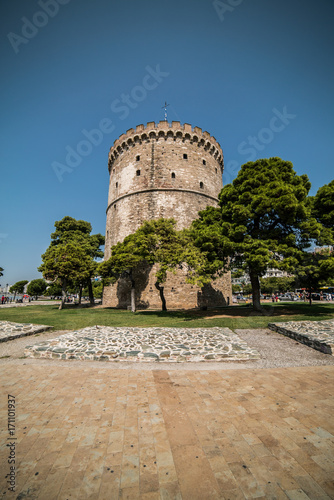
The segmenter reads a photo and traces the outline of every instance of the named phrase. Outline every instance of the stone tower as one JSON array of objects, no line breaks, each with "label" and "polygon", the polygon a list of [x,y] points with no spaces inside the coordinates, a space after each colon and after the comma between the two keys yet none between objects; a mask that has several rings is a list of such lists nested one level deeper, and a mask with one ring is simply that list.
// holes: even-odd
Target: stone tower
[{"label": "stone tower", "polygon": [[[129,130],[115,141],[110,151],[108,166],[110,175],[106,230],[105,261],[110,257],[111,247],[135,231],[146,220],[173,217],[177,222],[177,229],[188,227],[197,216],[199,211],[218,204],[218,194],[222,188],[223,154],[220,146],[210,134],[188,124],[182,125],[178,122],[161,121],[157,125],[153,122]],[[176,276],[171,274],[165,285],[165,296],[169,308],[189,308],[227,305],[232,300],[231,283],[229,274],[202,289],[186,283],[182,272],[178,272]],[[154,269],[149,273],[141,269],[136,277],[136,304],[138,308],[161,308],[159,293],[154,286]],[[115,284],[104,288],[103,304],[108,306],[117,307],[127,307],[130,303],[130,284],[125,280],[120,280]]]}]

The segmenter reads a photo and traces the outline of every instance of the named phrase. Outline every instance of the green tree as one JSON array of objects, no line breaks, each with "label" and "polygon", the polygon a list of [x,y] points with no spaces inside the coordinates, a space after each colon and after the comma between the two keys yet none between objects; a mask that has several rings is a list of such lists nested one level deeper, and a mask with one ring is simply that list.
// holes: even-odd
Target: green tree
[{"label": "green tree", "polygon": [[164,285],[166,281],[168,272],[175,273],[177,268],[186,268],[186,282],[201,286],[209,281],[201,270],[205,265],[205,260],[197,247],[193,245],[190,233],[186,231],[175,231],[176,223],[174,219],[159,219],[146,222],[134,233],[126,237],[123,241],[112,247],[111,258],[99,266],[99,273],[104,277],[111,277],[115,280],[121,276],[126,276],[131,282],[131,310],[135,312],[135,292],[136,286],[134,276],[134,271],[140,264],[145,263],[150,266],[157,265],[155,273],[155,286],[159,292],[163,310],[167,310],[166,300],[164,294]]},{"label": "green tree", "polygon": [[44,279],[36,279],[34,280],[33,280],[29,283],[27,288],[27,292],[30,296],[34,296],[37,301],[38,297],[44,294],[47,288],[47,285]]},{"label": "green tree", "polygon": [[238,284],[232,284],[232,290],[233,294],[237,294],[241,292],[242,290],[241,286]]},{"label": "green tree", "polygon": [[295,283],[295,277],[270,277],[266,278],[260,278],[261,293],[269,293],[271,294],[276,292],[280,292],[284,293],[292,290],[296,288]]},{"label": "green tree", "polygon": [[[92,285],[93,292],[94,298],[102,298],[103,292],[103,285],[104,287],[103,281],[94,281]],[[85,296],[89,294],[88,287],[82,291],[83,296]]]},{"label": "green tree", "polygon": [[309,303],[312,304],[312,291],[316,291],[323,286],[330,286],[334,277],[334,258],[332,252],[328,249],[323,249],[322,251],[312,252],[305,252],[302,259],[300,261],[298,266],[295,271],[298,282],[298,287],[306,288],[309,294]]},{"label": "green tree", "polygon": [[81,292],[84,285],[88,286],[90,301],[94,305],[94,298],[92,288],[92,279],[96,273],[97,267],[96,258],[103,257],[103,252],[99,247],[104,244],[104,237],[100,234],[90,235],[92,228],[91,223],[81,220],[77,220],[71,217],[67,216],[60,221],[55,222],[56,231],[51,234],[51,243],[45,254],[42,255],[43,263],[39,269],[45,278],[58,282],[62,287],[62,302],[60,308],[63,307],[66,296],[66,291],[68,287],[78,286],[79,290],[79,295],[81,299]]},{"label": "green tree", "polygon": [[62,295],[62,289],[61,285],[55,282],[47,286],[46,295],[53,297]]},{"label": "green tree", "polygon": [[62,286],[62,300],[59,309],[63,309],[66,297],[66,290],[72,283],[79,282],[87,282],[95,268],[94,262],[92,260],[85,250],[73,242],[69,243],[63,243],[56,246],[50,246],[42,256],[43,263],[38,270],[43,273],[45,279],[56,282]]},{"label": "green tree", "polygon": [[1,266],[0,268],[0,277],[3,276],[3,272],[4,270]]},{"label": "green tree", "polygon": [[10,287],[9,291],[10,293],[14,293],[14,299],[15,301],[16,294],[23,294],[25,285],[29,282],[26,280],[22,280],[15,283],[15,284]]},{"label": "green tree", "polygon": [[135,286],[134,271],[142,261],[143,262],[145,254],[141,246],[138,246],[138,235],[134,233],[126,237],[123,242],[119,242],[111,248],[112,252],[110,259],[99,264],[98,272],[105,282],[107,279],[114,283],[120,278],[126,278],[130,280],[131,284],[131,311],[136,312],[135,297]]},{"label": "green tree", "polygon": [[[199,248],[202,254],[205,258],[205,264],[201,270],[204,276],[210,277],[210,281],[223,274],[228,269],[230,262],[229,256],[232,255],[234,247],[232,242],[222,233],[222,217],[221,208],[209,206],[204,211],[199,212],[199,218],[193,222],[188,232],[194,245]],[[234,277],[240,277],[243,273],[236,270],[232,268]]]},{"label": "green tree", "polygon": [[[212,227],[221,239],[217,250],[213,244],[212,252],[213,256],[230,255],[232,268],[241,268],[249,274],[251,280],[254,310],[261,311],[260,296],[260,279],[269,267],[293,272],[304,250],[309,247],[311,240],[320,238],[322,227],[311,214],[311,206],[307,198],[310,187],[310,183],[306,175],[299,176],[294,172],[292,164],[277,158],[270,158],[248,163],[242,166],[235,180],[223,188],[219,196],[220,210],[220,221],[215,208],[216,220]],[[193,226],[203,226],[214,210],[210,208],[200,214],[200,218]],[[211,231],[209,225],[206,231]]]},{"label": "green tree", "polygon": [[325,228],[329,229],[331,233],[330,237],[331,241],[331,244],[333,244],[334,232],[334,180],[329,183],[330,184],[325,185],[318,189],[317,195],[313,198],[313,213],[316,218]]},{"label": "green tree", "polygon": [[[306,252],[299,264],[295,272],[299,281],[300,286],[306,287],[309,293],[310,305],[312,302],[312,298],[311,294],[312,290],[316,290],[321,286],[330,285],[334,280],[334,257],[333,253],[329,247],[324,247],[312,252]],[[319,188],[315,196],[309,198],[312,213],[315,218],[324,228],[318,240],[319,245],[333,245],[334,239],[334,180],[329,183]]]},{"label": "green tree", "polygon": [[243,293],[246,295],[250,295],[252,292],[252,288],[251,284],[248,283],[243,286]]}]

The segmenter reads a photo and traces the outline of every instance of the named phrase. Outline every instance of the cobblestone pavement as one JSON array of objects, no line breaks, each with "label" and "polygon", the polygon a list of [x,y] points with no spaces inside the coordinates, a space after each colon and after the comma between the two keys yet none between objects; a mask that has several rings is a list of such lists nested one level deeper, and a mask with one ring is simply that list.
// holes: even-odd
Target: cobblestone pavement
[{"label": "cobblestone pavement", "polygon": [[269,323],[268,327],[277,332],[290,337],[302,343],[327,354],[334,355],[334,320],[325,320],[323,321],[293,321],[282,323]]},{"label": "cobblestone pavement", "polygon": [[179,362],[218,361],[231,360],[235,361],[256,359],[260,357],[258,352],[249,346],[228,328],[122,328],[100,326],[86,328],[26,347],[25,352],[26,356],[31,357],[90,360],[132,361],[145,362],[155,361],[166,362]]},{"label": "cobblestone pavement", "polygon": [[[333,460],[334,438],[334,366],[298,367],[250,370],[194,370],[188,371],[113,369],[111,364],[69,363],[64,366],[48,362],[47,370],[37,359],[24,366],[22,360],[18,370],[17,362],[0,365],[0,419],[3,424],[0,431],[0,461],[2,468],[0,479],[0,497],[12,499],[94,499],[189,500],[244,499],[326,500],[334,498],[334,464]],[[15,435],[9,436],[7,425],[8,411],[7,406],[8,394],[15,398]],[[8,491],[7,475],[9,471],[8,457],[11,450],[15,454],[14,480],[16,493]]]},{"label": "cobblestone pavement", "polygon": [[21,337],[35,334],[52,328],[51,326],[22,323],[18,323],[6,321],[0,321],[0,342],[4,342]]}]

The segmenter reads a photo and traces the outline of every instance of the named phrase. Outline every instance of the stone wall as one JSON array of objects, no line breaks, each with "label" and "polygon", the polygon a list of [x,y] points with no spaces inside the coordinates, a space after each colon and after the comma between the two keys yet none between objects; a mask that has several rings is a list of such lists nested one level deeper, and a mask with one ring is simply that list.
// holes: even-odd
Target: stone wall
[{"label": "stone wall", "polygon": [[[140,125],[124,134],[116,141],[110,151],[108,165],[110,174],[106,232],[105,259],[109,259],[111,246],[123,240],[125,236],[134,232],[146,220],[174,217],[177,222],[177,229],[189,227],[200,211],[209,206],[217,206],[219,193],[222,188],[223,154],[218,142],[206,132],[197,127],[193,128],[187,124],[161,122],[157,124],[150,122],[146,127]],[[224,305],[231,300],[231,284],[229,275],[202,290],[197,287],[185,284],[183,273],[169,277],[165,287],[167,305],[171,308],[184,308],[213,305]],[[142,307],[159,308],[160,304],[159,292],[154,287],[154,270],[146,278],[141,271],[138,280],[137,305]],[[129,284],[121,279],[118,283],[105,289],[103,303],[117,308],[129,306]]]}]

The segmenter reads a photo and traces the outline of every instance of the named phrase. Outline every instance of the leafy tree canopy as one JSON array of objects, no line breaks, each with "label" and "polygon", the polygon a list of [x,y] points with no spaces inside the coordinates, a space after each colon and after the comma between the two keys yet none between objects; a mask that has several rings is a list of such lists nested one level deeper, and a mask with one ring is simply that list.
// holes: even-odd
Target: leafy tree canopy
[{"label": "leafy tree canopy", "polygon": [[66,215],[61,221],[56,221],[55,223],[56,231],[51,234],[51,246],[67,243],[71,241],[78,244],[93,258],[102,258],[104,254],[100,248],[104,243],[105,239],[103,235],[99,234],[91,235],[92,227],[90,223],[82,220],[77,220]]},{"label": "leafy tree canopy", "polygon": [[62,220],[55,223],[56,231],[51,234],[51,243],[46,252],[42,255],[43,263],[39,269],[43,274],[46,279],[59,283],[62,287],[62,295],[63,299],[60,308],[63,307],[66,295],[66,288],[77,285],[81,288],[84,283],[89,287],[90,297],[91,302],[94,303],[94,299],[92,290],[91,279],[96,272],[97,267],[97,263],[94,259],[103,256],[103,252],[99,247],[104,244],[104,237],[100,234],[90,235],[91,229],[91,224],[85,221],[79,220],[66,216]]},{"label": "leafy tree canopy", "polygon": [[28,280],[22,280],[15,283],[15,284],[10,287],[9,291],[10,293],[14,293],[14,298],[15,300],[16,294],[23,294],[25,285],[28,283]]},{"label": "leafy tree canopy", "polygon": [[316,195],[313,200],[314,215],[324,226],[332,231],[332,236],[334,236],[333,229],[334,231],[334,180],[328,184],[321,187],[318,191]]},{"label": "leafy tree canopy", "polygon": [[132,284],[132,310],[134,310],[134,295],[135,285],[133,272],[139,264],[145,262],[149,265],[158,264],[155,274],[156,280],[155,286],[159,291],[163,310],[166,310],[166,301],[164,295],[164,285],[168,272],[174,272],[178,267],[186,266],[187,270],[186,281],[190,283],[204,284],[208,281],[200,270],[206,265],[197,247],[193,246],[190,234],[185,231],[179,231],[175,230],[176,223],[174,219],[162,219],[147,221],[134,233],[126,237],[123,241],[112,247],[112,254],[110,259],[99,266],[99,271],[102,276],[112,276],[116,279],[124,274],[128,276]]},{"label": "leafy tree canopy", "polygon": [[4,270],[1,266],[0,268],[0,277],[3,276],[3,272]]},{"label": "leafy tree canopy", "polygon": [[46,294],[49,296],[61,296],[62,294],[62,288],[60,284],[56,282],[51,284],[47,286]]},{"label": "leafy tree canopy", "polygon": [[[220,212],[219,217],[217,209],[209,208],[200,214],[200,219],[193,226],[204,226],[209,219],[208,233],[212,227],[217,236],[218,246],[212,245],[212,257],[222,261],[225,253],[230,256],[232,268],[241,267],[248,272],[252,283],[254,309],[261,311],[259,278],[264,275],[268,267],[293,271],[303,251],[309,247],[312,239],[319,241],[324,227],[312,216],[312,208],[307,196],[311,185],[306,175],[297,176],[291,163],[276,157],[248,163],[242,166],[235,180],[223,188],[219,196]],[[216,218],[210,223],[213,213]]]},{"label": "leafy tree canopy", "polygon": [[37,301],[38,296],[43,295],[47,288],[47,285],[44,279],[36,279],[31,281],[28,285],[27,289],[27,293],[31,296],[35,296]]},{"label": "leafy tree canopy", "polygon": [[293,291],[296,287],[295,278],[293,277],[269,277],[267,278],[260,278],[261,292],[266,293],[272,294],[273,293],[280,292],[284,293],[289,291]]}]

